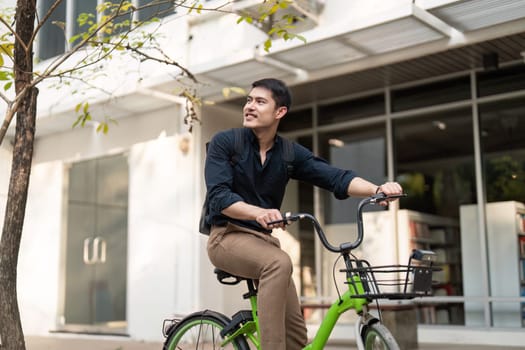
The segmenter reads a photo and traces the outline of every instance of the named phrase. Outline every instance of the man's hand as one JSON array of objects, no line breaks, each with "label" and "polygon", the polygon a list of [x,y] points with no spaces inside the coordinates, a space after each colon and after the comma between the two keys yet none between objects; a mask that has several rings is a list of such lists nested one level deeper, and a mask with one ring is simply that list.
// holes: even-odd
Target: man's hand
[{"label": "man's hand", "polygon": [[284,222],[281,223],[268,225],[269,222],[281,220],[283,219],[282,215],[280,211],[276,209],[262,209],[261,207],[260,214],[259,212],[255,219],[264,229],[271,230],[277,228],[283,228],[284,230],[285,224]]},{"label": "man's hand", "polygon": [[[378,187],[376,191],[376,193],[380,193],[381,192],[385,194],[386,195],[395,195],[402,194],[403,190],[400,184],[396,182],[386,182]],[[392,198],[386,200],[379,203],[381,206],[387,206],[388,202],[397,200],[397,198]]]}]

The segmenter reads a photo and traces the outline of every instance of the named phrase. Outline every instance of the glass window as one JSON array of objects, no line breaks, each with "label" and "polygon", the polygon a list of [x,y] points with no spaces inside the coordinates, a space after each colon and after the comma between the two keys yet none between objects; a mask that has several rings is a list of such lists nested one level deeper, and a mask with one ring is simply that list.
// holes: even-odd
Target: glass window
[{"label": "glass window", "polygon": [[[97,0],[75,0],[74,3],[73,18],[70,20],[74,22],[73,32],[73,36],[87,31],[89,26],[80,27],[77,20],[80,14],[92,14],[95,21],[97,17],[96,7],[97,5]],[[72,45],[76,45],[73,42]]]},{"label": "glass window", "polygon": [[[358,175],[376,183],[383,183],[386,179],[386,153],[385,130],[384,124],[374,124],[369,126],[339,131],[322,133],[319,135],[320,151],[320,155],[331,164],[337,167],[356,171]],[[352,198],[342,201],[335,198],[332,193],[323,190],[324,218],[326,224],[351,223],[356,221],[355,215],[360,198]]]},{"label": "glass window", "polygon": [[441,104],[469,99],[471,97],[470,88],[470,76],[462,77],[433,83],[424,85],[411,87],[392,91],[392,111],[395,112]]},{"label": "glass window", "polygon": [[304,109],[296,111],[292,109],[284,118],[282,118],[279,124],[279,132],[284,132],[295,131],[299,129],[308,129],[312,128],[312,109],[308,108],[309,109]]},{"label": "glass window", "polygon": [[[463,222],[465,218],[460,216],[460,209],[476,201],[472,114],[470,107],[410,118],[394,120],[394,154],[396,170],[396,180],[402,184],[408,197],[401,200],[398,221],[402,231],[404,230],[409,240],[409,249],[425,249],[434,251],[443,269],[432,277],[439,283],[434,286],[434,295],[448,296],[463,295],[463,255],[461,243],[463,239]],[[431,323],[455,324],[464,324],[464,312],[462,304],[452,303],[442,303],[423,310],[432,316]],[[475,281],[481,281],[478,268]],[[479,230],[470,230],[471,234],[476,235]],[[474,253],[481,250],[472,245]],[[468,238],[479,242],[477,236]]]},{"label": "glass window", "polygon": [[169,1],[161,0],[163,1],[155,0],[138,0],[138,6],[142,7],[149,4],[151,4],[138,12],[138,17],[139,21],[147,21],[153,18],[162,18],[174,13],[174,1]]},{"label": "glass window", "polygon": [[[487,203],[485,207],[489,278],[490,292],[493,297],[506,298],[517,298],[524,295],[525,289],[525,141],[523,137],[525,133],[525,98],[494,102],[480,106],[480,117],[483,170],[483,177],[486,190]],[[522,310],[523,304],[516,300],[505,301],[491,302],[491,307],[493,326],[502,327],[525,327],[525,316]]]},{"label": "glass window", "polygon": [[384,93],[380,95],[374,95],[339,103],[321,106],[319,108],[319,125],[324,125],[358,119],[371,116],[383,115],[385,112]]},{"label": "glass window", "polygon": [[[37,55],[39,59],[44,60],[56,56],[65,52],[66,37],[63,29],[58,25],[54,23],[59,22],[66,23],[66,2],[62,1],[43,25],[39,33],[39,43]],[[55,1],[56,0],[44,0],[39,3],[39,18],[44,18]]]},{"label": "glass window", "polygon": [[525,98],[489,103],[480,106],[481,132],[483,159],[484,177],[487,195],[487,202],[511,200],[525,203]]},{"label": "glass window", "polygon": [[482,72],[478,73],[478,96],[480,97],[519,90],[521,89],[525,89],[525,65],[518,65],[512,67],[504,68],[492,71]]},{"label": "glass window", "polygon": [[[122,33],[126,33],[130,30],[131,26],[132,18],[133,14],[130,10],[122,11],[122,14],[114,18],[112,22],[113,26],[111,33],[103,33],[103,35],[110,36]],[[110,11],[106,11],[105,15],[115,15],[117,10],[121,3],[121,0],[106,0],[106,3],[110,3],[114,4]]]},{"label": "glass window", "polygon": [[407,118],[394,121],[394,139],[395,161],[397,178],[410,195],[402,201],[403,208],[434,214],[457,218],[459,217],[458,204],[476,203],[473,145],[472,114],[470,109],[463,108],[456,110],[437,113],[418,118]]}]

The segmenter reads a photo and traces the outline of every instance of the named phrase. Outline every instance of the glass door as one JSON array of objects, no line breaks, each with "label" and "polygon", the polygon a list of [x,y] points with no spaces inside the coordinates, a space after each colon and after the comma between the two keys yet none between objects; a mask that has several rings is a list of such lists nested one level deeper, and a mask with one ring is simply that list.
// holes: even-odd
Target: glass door
[{"label": "glass door", "polygon": [[128,169],[127,157],[121,155],[74,163],[69,170],[69,187],[68,191],[66,260],[65,277],[64,310],[62,320],[63,326],[66,330],[82,332],[123,333],[126,329],[127,237]]}]

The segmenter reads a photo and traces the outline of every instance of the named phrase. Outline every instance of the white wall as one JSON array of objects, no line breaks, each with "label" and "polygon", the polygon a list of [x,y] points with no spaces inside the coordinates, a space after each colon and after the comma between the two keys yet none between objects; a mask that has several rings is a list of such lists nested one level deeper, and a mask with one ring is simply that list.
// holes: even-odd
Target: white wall
[{"label": "white wall", "polygon": [[[64,208],[63,194],[66,189],[64,177],[68,163],[119,152],[128,153],[130,178],[129,187],[128,243],[128,287],[127,306],[128,332],[133,339],[162,340],[161,326],[164,319],[176,314],[188,313],[198,308],[199,300],[196,291],[198,270],[202,253],[200,245],[201,237],[196,233],[197,213],[194,206],[199,176],[195,171],[198,158],[195,138],[181,126],[182,108],[174,107],[147,115],[131,117],[121,120],[118,126],[113,126],[108,135],[97,133],[90,127],[73,129],[69,131],[37,139],[19,263],[19,283],[20,305],[25,335],[46,335],[51,330],[57,330],[62,307],[64,256],[66,231],[63,225]],[[0,168],[0,197],[6,190],[7,162],[2,161]],[[0,148],[0,159],[7,158],[10,153]],[[188,145],[187,150],[183,150],[183,145]]]},{"label": "white wall", "polygon": [[180,151],[179,144],[186,135],[162,138],[133,146],[129,155],[130,171],[128,254],[128,332],[135,338],[154,340],[160,340],[162,320],[176,314],[186,314],[195,310],[198,305],[196,285],[199,257],[195,253],[199,244],[199,238],[195,230],[196,214],[192,204],[195,197],[195,175],[192,170],[195,157],[191,149],[186,155]]},{"label": "white wall", "polygon": [[18,294],[21,317],[25,334],[46,334],[50,330],[55,329],[57,318],[60,278],[61,247],[62,233],[61,227],[62,211],[63,164],[59,161],[37,164],[32,168],[25,220],[20,249],[18,267]]},{"label": "white wall", "polygon": [[[4,145],[9,141],[4,141],[0,147],[0,227],[3,227],[4,218],[5,212],[5,208],[7,197],[11,164],[11,149]],[[0,229],[0,237],[2,233]]]}]

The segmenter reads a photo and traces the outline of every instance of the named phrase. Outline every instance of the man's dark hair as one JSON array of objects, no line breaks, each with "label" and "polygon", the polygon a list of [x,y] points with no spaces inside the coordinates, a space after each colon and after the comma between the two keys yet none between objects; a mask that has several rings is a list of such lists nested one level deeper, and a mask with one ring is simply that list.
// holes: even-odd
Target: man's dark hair
[{"label": "man's dark hair", "polygon": [[252,88],[258,87],[262,87],[267,89],[272,92],[272,96],[276,103],[276,106],[279,107],[283,106],[290,110],[291,102],[291,94],[286,84],[282,81],[277,79],[271,78],[265,78],[252,83]]}]

